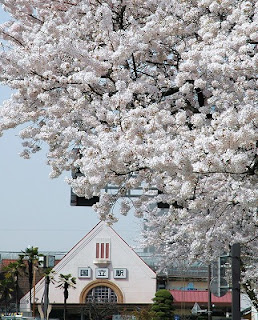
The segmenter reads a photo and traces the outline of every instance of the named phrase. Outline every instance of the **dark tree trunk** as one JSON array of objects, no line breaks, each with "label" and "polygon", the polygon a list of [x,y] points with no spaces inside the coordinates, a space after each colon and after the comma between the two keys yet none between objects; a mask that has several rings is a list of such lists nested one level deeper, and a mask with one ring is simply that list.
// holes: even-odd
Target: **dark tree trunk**
[{"label": "dark tree trunk", "polygon": [[67,311],[66,302],[68,298],[68,285],[66,282],[64,285],[64,320],[67,320]]},{"label": "dark tree trunk", "polygon": [[46,276],[45,280],[45,284],[44,301],[44,305],[43,309],[44,315],[44,319],[47,319],[47,311],[49,303],[49,288],[50,280],[49,276]]},{"label": "dark tree trunk", "polygon": [[18,277],[18,272],[15,276],[15,299],[16,309],[16,313],[20,312],[19,311],[19,292]]},{"label": "dark tree trunk", "polygon": [[29,281],[30,297],[30,306],[32,306],[32,292],[33,276],[33,265],[32,261],[28,261],[29,273]]}]

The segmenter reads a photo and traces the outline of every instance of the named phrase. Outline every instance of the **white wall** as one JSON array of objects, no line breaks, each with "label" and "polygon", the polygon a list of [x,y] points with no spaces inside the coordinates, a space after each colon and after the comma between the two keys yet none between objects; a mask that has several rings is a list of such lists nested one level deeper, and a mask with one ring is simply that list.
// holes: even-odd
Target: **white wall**
[{"label": "white wall", "polygon": [[[56,265],[54,269],[57,274],[54,279],[58,280],[58,274],[70,274],[76,278],[76,289],[69,289],[69,297],[66,303],[79,303],[80,295],[84,288],[93,281],[96,280],[95,271],[99,266],[93,263],[96,258],[96,239],[103,238],[110,239],[110,263],[104,267],[109,268],[109,276],[108,280],[118,286],[122,293],[124,303],[151,303],[156,291],[156,275],[123,240],[116,233],[113,229],[109,227],[102,221],[84,237],[78,244],[74,246],[64,258]],[[55,287],[59,284],[50,284],[49,299],[51,303],[63,303],[63,294],[62,290]],[[90,267],[92,271],[92,275],[90,279],[78,278],[78,267]],[[113,279],[113,268],[127,268],[127,279]],[[36,298],[40,303],[44,290],[44,279],[36,285]],[[21,301],[22,306],[26,305],[29,295],[27,294]]]}]

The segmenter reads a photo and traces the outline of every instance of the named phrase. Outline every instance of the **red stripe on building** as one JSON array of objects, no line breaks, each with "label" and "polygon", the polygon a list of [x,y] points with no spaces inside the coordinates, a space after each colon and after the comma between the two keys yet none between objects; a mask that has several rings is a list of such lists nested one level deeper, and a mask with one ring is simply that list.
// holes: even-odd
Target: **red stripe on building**
[{"label": "red stripe on building", "polygon": [[99,256],[99,243],[96,243],[96,257],[98,260]]},{"label": "red stripe on building", "polygon": [[106,259],[109,259],[109,243],[106,243]]},{"label": "red stripe on building", "polygon": [[105,258],[104,257],[104,243],[101,243],[101,259]]}]

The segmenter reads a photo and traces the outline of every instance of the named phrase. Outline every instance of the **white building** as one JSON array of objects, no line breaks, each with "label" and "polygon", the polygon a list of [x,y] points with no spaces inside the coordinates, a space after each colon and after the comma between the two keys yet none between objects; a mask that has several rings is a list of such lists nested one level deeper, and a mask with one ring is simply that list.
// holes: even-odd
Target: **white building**
[{"label": "white building", "polygon": [[[55,283],[50,283],[49,296],[49,304],[52,308],[50,317],[57,317],[58,311],[61,312],[64,300],[63,291],[57,288],[59,275],[61,274],[65,275],[70,274],[76,278],[76,288],[69,288],[69,296],[67,302],[68,313],[78,314],[78,319],[84,319],[82,310],[88,306],[93,302],[103,302],[114,303],[118,306],[122,306],[133,310],[134,306],[143,306],[151,303],[156,291],[156,274],[150,268],[114,230],[103,222],[100,222],[66,254],[58,264],[52,269],[55,273]],[[34,308],[37,312],[41,305],[41,301],[44,294],[45,282],[44,277],[36,285],[32,296],[36,295],[34,301],[35,301]],[[21,311],[26,312],[30,312],[30,296],[28,292],[21,300]]]},{"label": "white building", "polygon": [[254,320],[258,320],[258,312],[253,305],[250,299],[247,295],[248,294],[241,294],[240,303],[241,307],[241,311],[242,313],[244,318],[247,319]]}]

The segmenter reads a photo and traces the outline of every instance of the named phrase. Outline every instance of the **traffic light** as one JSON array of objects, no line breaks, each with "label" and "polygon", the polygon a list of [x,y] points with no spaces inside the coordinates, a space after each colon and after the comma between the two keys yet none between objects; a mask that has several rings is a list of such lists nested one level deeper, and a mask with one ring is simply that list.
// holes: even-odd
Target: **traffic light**
[{"label": "traffic light", "polygon": [[218,262],[218,273],[220,276],[221,277],[225,277],[226,273],[226,269],[229,263],[228,262],[229,256],[227,255],[223,255],[225,256],[220,256]]},{"label": "traffic light", "polygon": [[211,280],[210,287],[211,291],[215,296],[220,297],[224,296],[228,291],[229,287],[229,285],[226,279],[226,271],[230,262],[228,262],[230,257],[229,255],[223,255],[218,258],[218,261],[214,269],[213,275],[213,279]]}]

